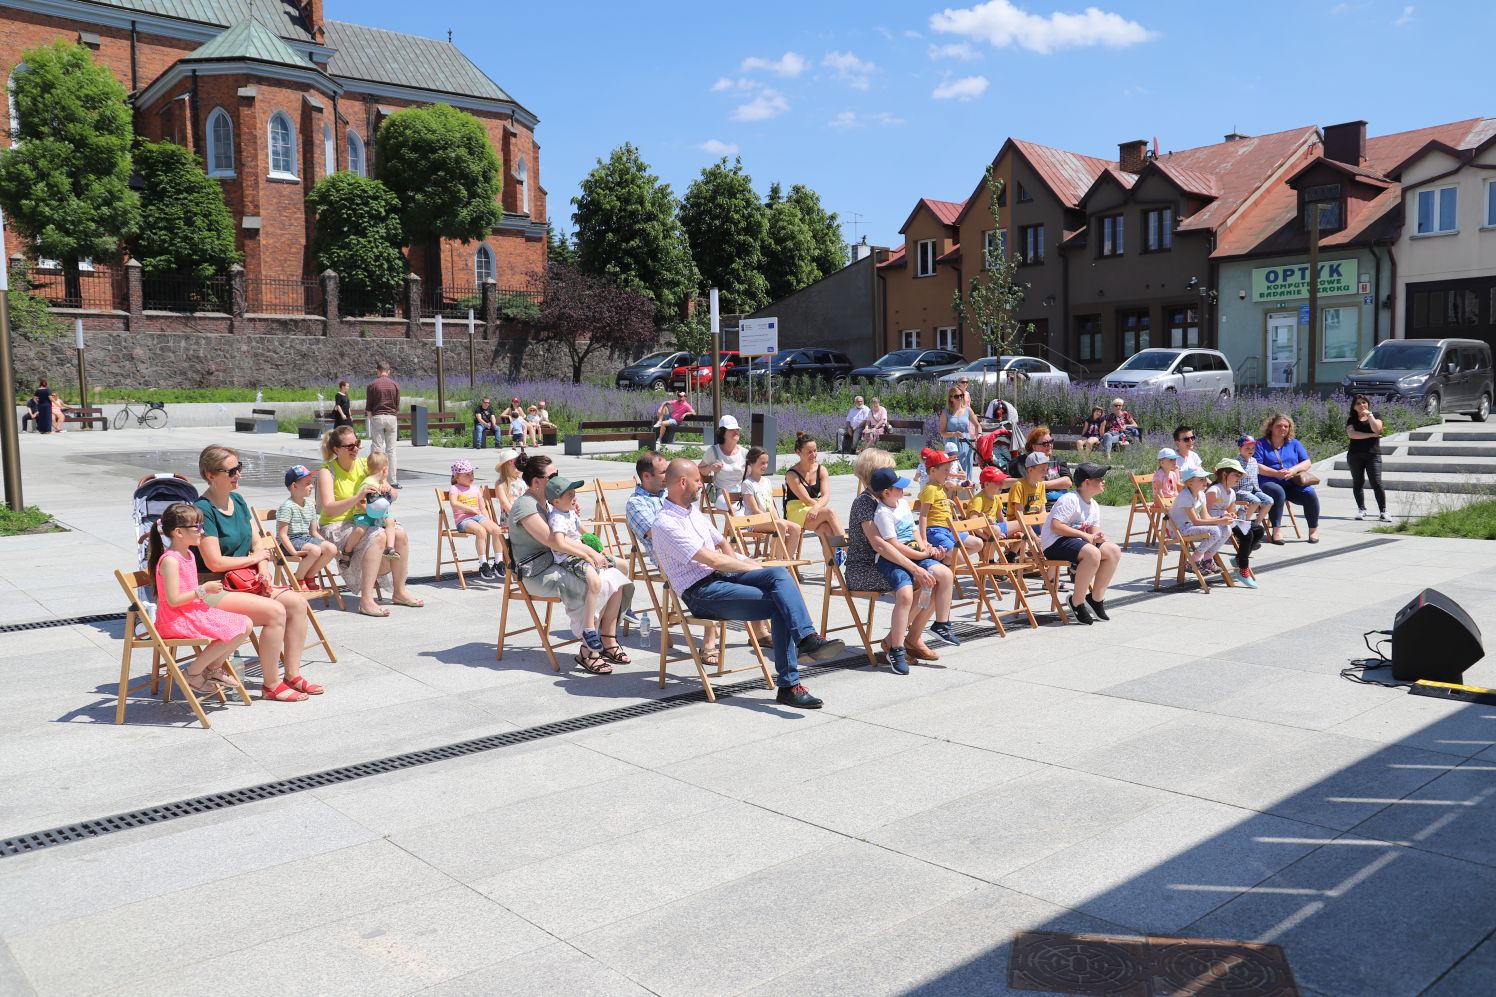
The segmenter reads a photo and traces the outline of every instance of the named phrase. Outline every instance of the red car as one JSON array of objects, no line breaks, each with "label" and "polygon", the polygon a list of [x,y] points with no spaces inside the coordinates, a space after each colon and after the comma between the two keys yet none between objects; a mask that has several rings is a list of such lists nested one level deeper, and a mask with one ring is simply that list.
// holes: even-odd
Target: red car
[{"label": "red car", "polygon": [[[692,364],[674,368],[670,380],[670,387],[675,390],[698,389],[711,385],[715,375],[712,366],[712,354],[704,354]],[[724,374],[734,366],[739,356],[737,351],[724,349],[721,353],[721,370]]]}]

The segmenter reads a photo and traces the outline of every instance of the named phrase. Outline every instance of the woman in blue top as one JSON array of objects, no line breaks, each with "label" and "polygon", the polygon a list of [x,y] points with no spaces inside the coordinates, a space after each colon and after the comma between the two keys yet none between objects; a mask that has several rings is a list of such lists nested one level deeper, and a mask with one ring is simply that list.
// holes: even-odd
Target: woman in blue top
[{"label": "woman in blue top", "polygon": [[1291,478],[1311,468],[1312,462],[1303,446],[1294,436],[1295,428],[1293,420],[1287,414],[1275,413],[1265,421],[1254,455],[1259,464],[1260,488],[1273,499],[1270,519],[1272,530],[1267,542],[1281,546],[1281,520],[1285,501],[1302,505],[1309,530],[1308,543],[1318,543],[1319,500],[1313,486],[1300,485]]},{"label": "woman in blue top", "polygon": [[954,439],[958,445],[958,460],[968,480],[972,479],[973,452],[973,442],[980,429],[974,419],[967,392],[958,385],[952,385],[949,390],[946,405],[942,412],[941,435],[944,439]]}]

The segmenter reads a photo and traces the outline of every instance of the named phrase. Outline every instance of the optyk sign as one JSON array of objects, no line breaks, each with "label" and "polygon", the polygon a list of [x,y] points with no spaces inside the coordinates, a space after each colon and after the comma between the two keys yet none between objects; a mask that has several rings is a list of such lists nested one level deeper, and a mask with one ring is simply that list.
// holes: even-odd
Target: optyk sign
[{"label": "optyk sign", "polygon": [[[1307,263],[1289,263],[1281,265],[1254,268],[1252,272],[1252,301],[1275,301],[1308,297],[1309,291],[1309,267]],[[1318,294],[1325,296],[1357,294],[1358,267],[1354,258],[1321,262],[1318,269]]]}]

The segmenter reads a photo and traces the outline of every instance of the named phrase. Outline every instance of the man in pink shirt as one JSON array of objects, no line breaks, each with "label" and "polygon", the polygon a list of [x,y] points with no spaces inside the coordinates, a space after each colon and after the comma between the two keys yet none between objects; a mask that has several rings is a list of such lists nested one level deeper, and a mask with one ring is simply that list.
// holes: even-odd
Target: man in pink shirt
[{"label": "man in pink shirt", "polygon": [[674,400],[663,402],[657,411],[655,450],[663,443],[669,429],[682,425],[686,416],[694,414],[694,409],[689,402],[684,391],[679,391]]}]

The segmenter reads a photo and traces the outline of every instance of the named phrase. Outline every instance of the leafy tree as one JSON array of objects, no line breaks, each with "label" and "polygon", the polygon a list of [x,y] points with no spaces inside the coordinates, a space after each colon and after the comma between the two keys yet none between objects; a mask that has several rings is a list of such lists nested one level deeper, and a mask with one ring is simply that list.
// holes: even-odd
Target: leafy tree
[{"label": "leafy tree", "polygon": [[236,247],[233,221],[218,182],[208,177],[200,161],[190,150],[173,142],[137,144],[134,154],[134,164],[143,181],[140,225],[131,243],[132,256],[139,261],[145,271],[189,273],[203,279],[221,274],[242,258]]},{"label": "leafy tree", "polygon": [[605,163],[601,158],[581,182],[579,196],[572,199],[575,230],[575,266],[584,273],[606,277],[623,286],[642,290],[653,299],[657,321],[665,321],[680,316],[699,279],[677,213],[677,202],[669,186],[654,176],[634,145],[627,143],[614,149]]},{"label": "leafy tree", "polygon": [[676,319],[667,324],[666,331],[678,349],[700,356],[711,352],[712,338],[710,326],[710,312],[706,302],[699,300],[688,317]]},{"label": "leafy tree", "polygon": [[[1020,323],[1015,316],[1031,285],[1016,280],[1017,271],[1023,260],[1019,253],[1006,254],[1005,239],[999,237],[981,250],[985,269],[971,278],[965,292],[958,286],[953,296],[952,309],[960,319],[980,331],[984,343],[996,356],[1012,353],[1020,338],[1034,331],[1033,323]],[[993,232],[1002,232],[999,203],[1004,184],[990,165],[984,177]],[[1017,384],[1013,386],[1016,400]]]},{"label": "leafy tree", "polygon": [[810,230],[816,247],[814,259],[819,279],[844,267],[848,262],[848,253],[838,215],[824,210],[819,196],[813,189],[797,183],[790,188],[786,200],[797,207]]},{"label": "leafy tree", "polygon": [[778,300],[810,284],[821,276],[816,259],[817,246],[811,229],[798,206],[783,199],[779,183],[771,186],[766,210],[767,218],[763,248],[764,272],[767,282],[769,300]]},{"label": "leafy tree", "polygon": [[764,275],[763,247],[766,230],[766,211],[738,157],[730,168],[725,157],[717,163],[704,169],[688,190],[681,207],[681,221],[704,286],[718,286],[723,310],[729,312],[749,312],[768,302],[768,283]]},{"label": "leafy tree", "polygon": [[441,237],[468,242],[484,238],[501,222],[503,213],[498,200],[502,190],[501,163],[477,117],[446,104],[407,108],[385,119],[376,136],[376,167],[379,179],[397,196],[404,231],[410,245],[426,247],[429,283],[441,283],[440,256],[434,246]]},{"label": "leafy tree", "polygon": [[62,41],[21,54],[27,68],[13,76],[12,97],[19,122],[14,148],[0,150],[0,206],[21,235],[36,242],[38,255],[62,261],[67,296],[81,299],[79,264],[82,259],[116,259],[123,239],[133,232],[139,220],[139,199],[130,188],[132,124],[124,88],[107,68],[95,63],[89,48]]},{"label": "leafy tree", "polygon": [[23,258],[10,268],[10,280],[7,296],[12,331],[20,338],[33,341],[43,341],[60,337],[66,329],[63,322],[51,313],[47,299],[32,293],[34,286],[29,263]]},{"label": "leafy tree", "polygon": [[401,249],[403,240],[399,200],[382,182],[343,170],[322,178],[307,196],[307,203],[316,214],[312,251],[319,268],[331,269],[339,275],[340,291],[369,305],[389,305],[396,300],[407,271]]},{"label": "leafy tree", "polygon": [[572,363],[574,383],[580,383],[586,359],[598,349],[631,354],[659,343],[659,334],[654,321],[654,305],[647,294],[563,265],[556,265],[531,277],[544,287],[535,339],[558,344],[566,350]]},{"label": "leafy tree", "polygon": [[548,221],[546,225],[547,233],[547,262],[575,267],[577,263],[577,251],[565,232],[557,233],[552,223]]}]

